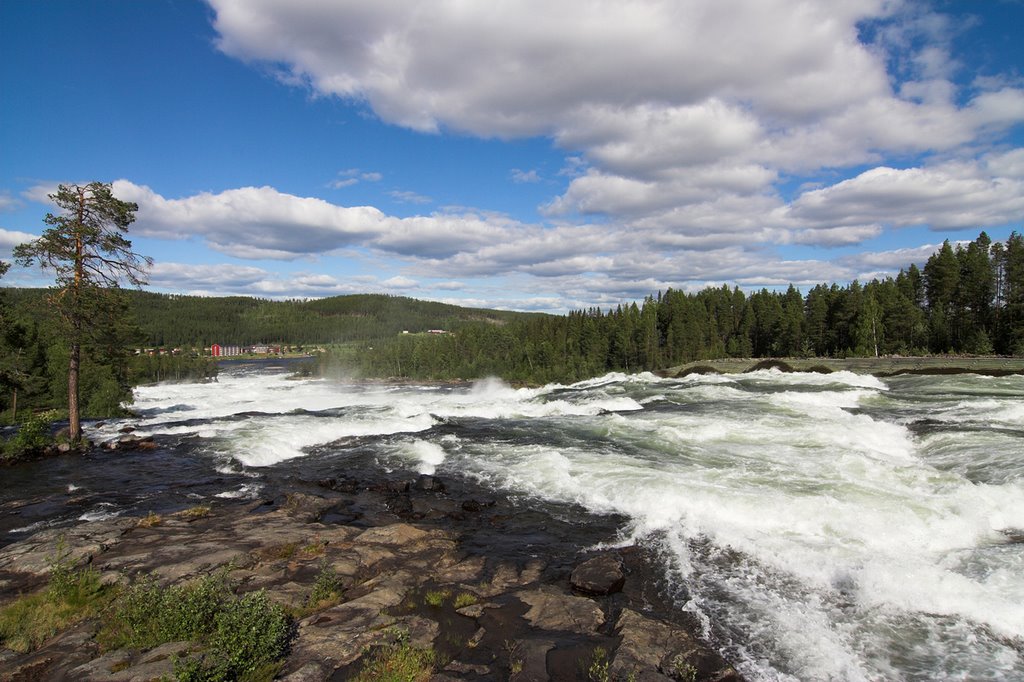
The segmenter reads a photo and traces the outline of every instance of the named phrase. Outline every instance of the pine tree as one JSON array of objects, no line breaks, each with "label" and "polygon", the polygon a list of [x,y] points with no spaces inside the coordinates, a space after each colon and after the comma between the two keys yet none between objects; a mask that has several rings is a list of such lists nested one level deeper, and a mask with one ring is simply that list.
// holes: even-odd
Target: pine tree
[{"label": "pine tree", "polygon": [[68,348],[68,387],[69,437],[74,444],[81,441],[80,384],[82,346],[103,333],[104,313],[114,309],[112,299],[123,281],[135,286],[144,284],[144,270],[152,261],[135,253],[129,240],[124,237],[139,207],[134,203],[122,201],[114,197],[109,184],[94,182],[87,185],[62,185],[49,197],[63,212],[59,215],[47,214],[44,221],[49,226],[38,239],[17,246],[13,253],[19,264],[27,267],[36,264],[55,273],[56,285],[47,300],[61,319]]}]

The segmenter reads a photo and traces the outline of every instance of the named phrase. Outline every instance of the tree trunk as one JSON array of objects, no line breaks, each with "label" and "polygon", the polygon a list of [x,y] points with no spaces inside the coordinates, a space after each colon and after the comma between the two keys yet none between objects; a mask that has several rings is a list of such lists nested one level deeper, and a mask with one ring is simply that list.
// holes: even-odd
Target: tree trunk
[{"label": "tree trunk", "polygon": [[73,288],[73,313],[75,317],[72,324],[74,337],[71,342],[69,363],[68,386],[69,438],[72,444],[78,445],[82,438],[79,408],[79,398],[80,344],[82,323],[81,300],[81,291],[84,274],[83,244],[81,231],[84,224],[85,214],[85,189],[79,188],[78,227],[75,236],[76,245],[75,266],[75,276]]},{"label": "tree trunk", "polygon": [[79,408],[79,377],[80,355],[80,344],[75,340],[71,345],[69,362],[68,385],[69,435],[70,440],[72,444],[79,444],[82,435]]}]

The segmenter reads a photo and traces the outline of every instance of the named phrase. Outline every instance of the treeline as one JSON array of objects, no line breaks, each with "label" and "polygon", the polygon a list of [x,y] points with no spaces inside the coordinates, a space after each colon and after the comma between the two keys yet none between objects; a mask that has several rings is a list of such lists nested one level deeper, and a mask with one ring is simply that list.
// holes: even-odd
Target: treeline
[{"label": "treeline", "polygon": [[949,353],[1024,355],[1024,239],[1015,231],[1005,243],[993,243],[984,232],[973,242],[953,247],[947,240],[922,269],[912,264],[894,277],[843,286],[816,285],[804,295],[791,285],[786,292],[762,290],[750,294],[725,286],[692,293],[671,290],[609,311],[593,309],[575,311],[563,317],[545,316],[522,320],[499,327],[474,325],[451,334],[403,336],[363,347],[354,357],[355,370],[367,376],[388,376],[427,379],[471,378],[489,374],[531,383],[574,381],[612,371],[658,370],[697,360],[727,357],[924,355]]},{"label": "treeline", "polygon": [[[921,269],[912,264],[894,277],[843,286],[821,284],[802,294],[799,290],[746,292],[728,285],[693,293],[671,290],[608,311],[594,308],[558,316],[472,309],[393,296],[357,295],[310,301],[272,301],[242,297],[212,298],[125,291],[121,309],[104,311],[110,319],[84,351],[81,378],[84,414],[95,417],[115,414],[137,384],[160,380],[205,378],[216,374],[215,362],[195,351],[214,343],[344,344],[342,351],[321,357],[321,368],[364,376],[424,379],[474,378],[490,374],[525,383],[568,382],[616,371],[659,370],[694,360],[733,357],[920,355],[945,353],[1024,355],[1024,238],[1014,232],[1006,242],[992,242],[984,232],[970,244],[953,246],[947,240]],[[48,290],[0,289],[0,411],[8,420],[14,409],[38,409],[61,405],[67,386],[67,351],[44,301]],[[182,347],[181,355],[133,355],[137,347]]]},{"label": "treeline", "polygon": [[[417,332],[432,329],[456,330],[477,323],[501,324],[530,317],[529,313],[476,309],[389,295],[348,295],[308,301],[296,300],[277,301],[246,297],[223,297],[217,298],[156,293],[127,289],[124,293],[130,313],[140,330],[139,344],[146,347],[189,347],[204,348],[216,343],[242,346],[262,343],[283,344],[328,344],[381,339],[406,331]],[[15,309],[30,310],[41,304],[47,290],[40,289],[11,289],[8,294]]]},{"label": "treeline", "polygon": [[[53,312],[46,304],[45,291],[35,290],[0,289],[0,320],[3,324],[0,336],[0,422],[14,422],[38,410],[63,410],[67,402],[69,357],[67,342],[61,333]],[[84,339],[79,378],[82,415],[97,418],[123,415],[123,404],[131,404],[133,386],[164,380],[196,380],[216,376],[217,366],[213,359],[196,355],[135,355],[134,350],[145,336],[128,315],[123,300],[121,305],[106,311],[100,333]]]}]

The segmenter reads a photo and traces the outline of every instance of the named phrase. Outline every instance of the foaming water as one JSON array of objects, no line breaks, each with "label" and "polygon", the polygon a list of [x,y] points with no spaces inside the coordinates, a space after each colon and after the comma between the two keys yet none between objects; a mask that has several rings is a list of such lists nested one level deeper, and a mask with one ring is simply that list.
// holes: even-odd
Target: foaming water
[{"label": "foaming water", "polygon": [[[630,520],[621,537],[661,548],[668,582],[678,587],[679,607],[695,611],[709,623],[708,635],[753,679],[861,680],[1024,679],[1024,427],[1024,378],[959,376],[878,378],[849,374],[786,374],[770,370],[741,375],[664,379],[649,375],[612,374],[569,386],[517,389],[493,379],[462,386],[394,386],[291,379],[280,373],[228,372],[217,383],[144,387],[137,392],[137,433],[177,438],[228,478],[216,495],[243,497],[258,495],[263,477],[299,458],[340,458],[353,451],[372,452],[383,466],[444,475],[463,475],[518,496],[581,505],[594,512],[621,514]],[[125,422],[111,422],[90,434],[99,440],[115,438]]]}]

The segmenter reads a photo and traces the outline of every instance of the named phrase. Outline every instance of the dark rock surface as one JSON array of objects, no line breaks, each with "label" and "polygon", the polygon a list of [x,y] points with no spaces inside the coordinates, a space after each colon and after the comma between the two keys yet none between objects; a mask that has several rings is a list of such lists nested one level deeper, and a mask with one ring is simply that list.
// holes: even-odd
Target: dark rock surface
[{"label": "dark rock surface", "polygon": [[[667,602],[657,586],[660,570],[641,549],[627,548],[588,559],[583,546],[555,553],[547,549],[543,539],[561,524],[571,532],[571,520],[550,519],[505,499],[479,503],[480,489],[465,490],[458,481],[361,481],[359,486],[337,483],[352,480],[339,477],[329,484],[311,483],[313,492],[294,490],[257,502],[220,504],[205,515],[167,514],[157,524],[142,526],[136,518],[118,518],[41,531],[0,549],[0,605],[44,584],[49,560],[60,537],[75,561],[91,563],[108,583],[123,582],[138,574],[153,573],[164,583],[186,582],[226,566],[241,591],[264,589],[273,600],[297,610],[305,604],[318,571],[325,564],[333,569],[345,590],[341,601],[298,619],[288,656],[278,678],[298,682],[347,679],[360,671],[371,651],[400,639],[438,653],[434,680],[739,680],[737,673],[698,635],[699,629],[670,609],[651,606]],[[174,655],[189,645],[178,641],[150,651],[101,651],[95,641],[99,621],[82,622],[30,653],[20,655],[0,647],[0,680],[136,680],[172,677]]]},{"label": "dark rock surface", "polygon": [[605,554],[586,561],[575,568],[570,577],[570,582],[573,588],[583,593],[598,596],[608,595],[621,591],[625,583],[625,575],[621,557],[613,554]]}]

